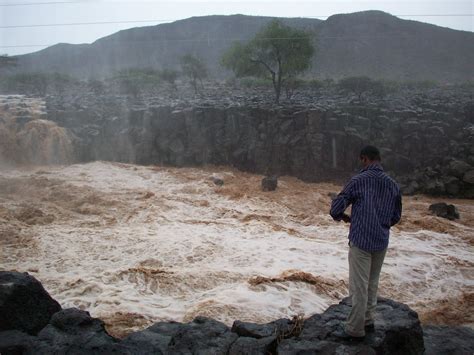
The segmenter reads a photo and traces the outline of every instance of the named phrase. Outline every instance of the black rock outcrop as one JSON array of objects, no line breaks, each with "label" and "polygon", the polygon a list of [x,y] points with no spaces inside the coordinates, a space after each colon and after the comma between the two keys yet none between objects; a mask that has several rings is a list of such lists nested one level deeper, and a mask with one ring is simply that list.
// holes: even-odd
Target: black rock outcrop
[{"label": "black rock outcrop", "polygon": [[35,335],[48,324],[53,314],[61,310],[61,306],[53,299],[43,287],[40,282],[26,273],[12,272],[0,272],[0,331],[13,330],[18,330],[30,334]]},{"label": "black rock outcrop", "polygon": [[[197,317],[190,323],[168,322],[159,322],[142,331],[132,333],[122,340],[114,338],[108,334],[101,319],[91,318],[88,312],[73,308],[58,310],[36,336],[25,333],[23,324],[0,332],[0,351],[1,355],[26,354],[203,354],[230,354],[234,355],[263,354],[423,354],[426,349],[426,354],[471,354],[474,347],[474,331],[461,327],[427,327],[424,334],[417,314],[406,305],[387,299],[380,298],[376,309],[375,330],[368,332],[364,340],[356,343],[345,341],[337,337],[350,310],[348,299],[329,307],[323,314],[316,314],[305,320],[299,317],[292,319],[281,319],[265,324],[235,321],[231,329],[221,322],[204,317]],[[8,287],[19,287],[25,284],[25,278],[30,281],[31,293],[28,285],[22,294],[36,295],[39,282],[29,275],[8,272],[0,272],[0,278],[10,280]],[[34,323],[36,317],[42,318],[44,312],[41,307],[39,311],[30,307],[31,319]],[[22,316],[21,311],[17,309],[18,315]]]},{"label": "black rock outcrop", "polygon": [[278,180],[277,177],[273,176],[269,176],[271,177],[266,177],[262,179],[261,184],[263,192],[264,191],[272,191],[276,190],[278,184]]},{"label": "black rock outcrop", "polygon": [[469,355],[474,354],[474,330],[470,328],[458,326],[437,326],[432,325],[423,327],[424,335],[424,341],[426,350],[425,354],[428,355],[448,354],[455,355]]},{"label": "black rock outcrop", "polygon": [[388,299],[379,298],[376,310],[375,330],[367,333],[363,342],[356,344],[349,342],[341,341],[336,335],[342,331],[343,323],[351,310],[348,299],[343,300],[340,304],[331,306],[323,314],[317,314],[305,320],[302,331],[298,337],[283,340],[279,345],[278,354],[297,354],[301,352],[316,353],[335,353],[340,352],[372,354],[422,354],[424,350],[423,333],[417,314],[407,306]]},{"label": "black rock outcrop", "polygon": [[445,218],[450,220],[459,219],[460,215],[457,209],[454,205],[450,204],[447,204],[443,202],[432,204],[429,207],[429,211],[439,217]]}]

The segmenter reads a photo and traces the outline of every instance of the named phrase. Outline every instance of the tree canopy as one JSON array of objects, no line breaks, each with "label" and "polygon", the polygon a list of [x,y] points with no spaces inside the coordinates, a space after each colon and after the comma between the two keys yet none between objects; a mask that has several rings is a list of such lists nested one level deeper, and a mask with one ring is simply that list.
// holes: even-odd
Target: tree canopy
[{"label": "tree canopy", "polygon": [[197,57],[191,54],[187,54],[181,58],[181,66],[183,74],[190,79],[191,84],[194,89],[196,94],[198,93],[198,89],[197,82],[199,81],[202,87],[202,79],[206,78],[208,74],[207,69],[204,63]]},{"label": "tree canopy", "polygon": [[302,30],[296,29],[286,25],[277,20],[273,20],[259,32],[249,42],[245,43],[235,42],[223,56],[221,61],[223,66],[233,71],[236,77],[256,76],[257,77],[270,77],[272,81],[275,92],[275,98],[278,103],[279,101],[282,85],[306,70],[310,67],[312,57],[315,51],[312,41],[311,35]]}]

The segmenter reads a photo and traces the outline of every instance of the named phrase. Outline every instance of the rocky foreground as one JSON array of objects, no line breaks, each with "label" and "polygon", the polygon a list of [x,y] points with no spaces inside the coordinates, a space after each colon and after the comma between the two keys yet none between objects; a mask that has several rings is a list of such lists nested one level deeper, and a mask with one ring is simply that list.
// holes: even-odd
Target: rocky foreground
[{"label": "rocky foreground", "polygon": [[344,342],[335,336],[341,329],[351,307],[346,300],[306,319],[281,319],[265,324],[258,324],[235,321],[232,328],[210,318],[197,317],[190,323],[168,322],[159,322],[142,331],[133,333],[121,340],[109,335],[100,319],[90,317],[88,312],[74,308],[63,309],[44,289],[39,281],[26,273],[2,271],[0,278],[0,354],[89,354],[93,353],[138,354],[329,354],[472,354],[474,350],[474,330],[462,327],[431,326],[422,329],[417,314],[406,305],[387,299],[379,299],[374,331],[368,333],[364,341],[359,343]]}]

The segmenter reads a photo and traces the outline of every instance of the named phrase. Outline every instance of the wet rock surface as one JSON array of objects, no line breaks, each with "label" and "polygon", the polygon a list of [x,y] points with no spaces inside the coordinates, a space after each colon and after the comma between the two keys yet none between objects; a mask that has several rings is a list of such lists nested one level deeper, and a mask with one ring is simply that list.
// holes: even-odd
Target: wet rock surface
[{"label": "wet rock surface", "polygon": [[445,354],[466,355],[474,353],[474,330],[470,328],[464,327],[436,326],[432,325],[423,327],[426,355]]},{"label": "wet rock surface", "polygon": [[263,178],[261,184],[263,192],[264,191],[272,191],[276,190],[278,185],[278,181],[277,177],[273,176],[269,177],[267,177]]},{"label": "wet rock surface", "polygon": [[[363,342],[354,343],[341,340],[335,334],[341,330],[345,319],[350,310],[348,299],[343,300],[340,304],[331,306],[323,314],[316,314],[303,321],[283,319],[265,324],[258,324],[236,321],[231,329],[222,323],[205,317],[197,317],[190,323],[166,322],[159,322],[144,330],[131,334],[122,340],[114,338],[107,333],[101,320],[91,317],[88,312],[73,308],[57,311],[35,337],[24,332],[21,325],[0,332],[0,353],[5,354],[49,354],[53,353],[88,354],[110,353],[121,354],[294,354],[331,354],[335,353],[354,354],[422,354],[426,350],[428,354],[470,354],[474,348],[473,330],[467,328],[440,326],[426,327],[424,334],[417,314],[404,304],[381,298],[378,302],[375,321],[375,330],[368,332]],[[1,272],[0,277],[10,280],[13,286],[24,285],[24,278],[33,278],[23,274],[23,278],[19,278],[15,273]],[[35,281],[30,289],[33,295],[39,282]]]},{"label": "wet rock surface", "polygon": [[422,354],[424,350],[423,333],[417,314],[405,305],[386,299],[379,298],[376,311],[375,330],[366,333],[365,339],[361,342],[355,343],[338,339],[337,334],[342,331],[344,322],[350,311],[350,303],[348,299],[343,300],[340,304],[331,306],[323,314],[317,314],[305,320],[302,331],[298,337],[283,340],[278,347],[278,354],[297,354],[300,350],[311,353],[332,353],[340,351],[346,351],[350,353],[383,354]]},{"label": "wet rock surface", "polygon": [[35,335],[48,324],[52,315],[61,310],[60,304],[52,298],[43,287],[40,282],[26,273],[12,272],[0,272],[0,331],[13,330],[18,330],[30,334]]},{"label": "wet rock surface", "polygon": [[431,204],[429,207],[429,211],[435,215],[439,217],[445,218],[451,220],[459,219],[460,215],[456,207],[452,204],[448,204],[444,202],[440,202],[440,203]]}]

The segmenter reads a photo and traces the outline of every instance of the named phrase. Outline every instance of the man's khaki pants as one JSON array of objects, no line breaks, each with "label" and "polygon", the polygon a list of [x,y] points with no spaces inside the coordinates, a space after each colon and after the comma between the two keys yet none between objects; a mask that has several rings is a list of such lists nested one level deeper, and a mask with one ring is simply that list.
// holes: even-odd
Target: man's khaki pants
[{"label": "man's khaki pants", "polygon": [[349,259],[349,290],[352,301],[352,307],[345,326],[346,333],[352,336],[365,336],[364,326],[373,324],[374,320],[374,314],[377,302],[377,292],[380,273],[387,249],[376,252],[367,252],[358,248],[350,242]]}]

